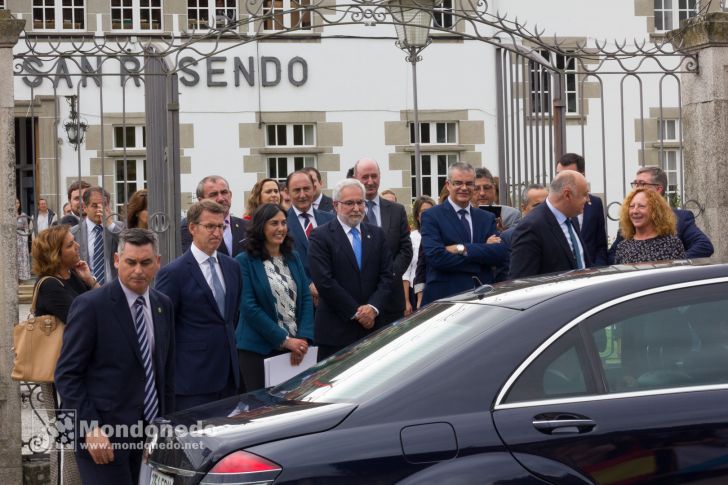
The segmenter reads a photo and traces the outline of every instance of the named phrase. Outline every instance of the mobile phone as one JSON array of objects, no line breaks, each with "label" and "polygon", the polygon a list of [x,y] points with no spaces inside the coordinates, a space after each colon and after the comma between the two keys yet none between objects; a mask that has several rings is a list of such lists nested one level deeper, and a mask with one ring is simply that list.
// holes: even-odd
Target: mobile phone
[{"label": "mobile phone", "polygon": [[493,214],[496,218],[500,218],[501,217],[501,213],[502,207],[498,205],[480,205],[479,208],[480,209],[487,211]]}]

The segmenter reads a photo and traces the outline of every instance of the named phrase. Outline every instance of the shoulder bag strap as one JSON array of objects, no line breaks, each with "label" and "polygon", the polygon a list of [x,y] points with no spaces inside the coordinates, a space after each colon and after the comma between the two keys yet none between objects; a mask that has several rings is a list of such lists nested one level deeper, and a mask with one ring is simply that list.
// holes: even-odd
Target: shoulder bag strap
[{"label": "shoulder bag strap", "polygon": [[30,310],[30,314],[35,315],[35,310],[37,299],[38,294],[41,286],[44,281],[50,278],[56,279],[63,286],[63,282],[52,276],[45,276],[40,279],[35,287],[31,304]]}]

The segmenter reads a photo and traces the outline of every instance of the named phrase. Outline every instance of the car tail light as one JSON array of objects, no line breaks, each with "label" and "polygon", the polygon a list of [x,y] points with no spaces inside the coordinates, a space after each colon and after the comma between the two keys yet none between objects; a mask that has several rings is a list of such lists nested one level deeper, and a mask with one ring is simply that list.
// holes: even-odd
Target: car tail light
[{"label": "car tail light", "polygon": [[282,470],[279,465],[255,454],[240,450],[232,453],[226,456],[216,463],[203,479],[201,483],[205,484],[209,483],[260,484],[272,483]]}]

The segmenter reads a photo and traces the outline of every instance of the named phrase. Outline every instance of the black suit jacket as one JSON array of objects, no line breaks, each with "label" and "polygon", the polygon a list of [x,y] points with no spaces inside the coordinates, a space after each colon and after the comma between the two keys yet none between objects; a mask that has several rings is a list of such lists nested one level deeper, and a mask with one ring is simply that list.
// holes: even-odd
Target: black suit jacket
[{"label": "black suit jacket", "polygon": [[334,213],[333,199],[327,195],[323,194],[317,210],[325,212]]},{"label": "black suit jacket", "polygon": [[[287,214],[287,219],[288,233],[293,239],[295,249],[298,253],[304,266],[307,278],[310,280],[310,273],[307,262],[307,255],[309,244],[308,238],[306,236],[300,221],[293,207],[289,207]],[[337,216],[327,212],[314,209],[314,216],[317,227],[330,221]]]},{"label": "black suit jacket", "polygon": [[589,194],[590,204],[586,204],[584,208],[581,229],[581,237],[584,243],[584,248],[589,254],[592,266],[605,266],[608,264],[607,249],[607,239],[603,205],[600,198]]},{"label": "black suit jacket", "polygon": [[[217,252],[233,257],[243,251],[243,241],[246,236],[246,232],[248,221],[234,216],[230,216],[233,254],[232,255],[228,254],[227,246],[222,242],[221,242]],[[180,224],[181,248],[183,253],[187,251],[192,243],[192,236],[189,231],[187,219],[183,218]]]},{"label": "black suit jacket", "polygon": [[[358,268],[351,243],[337,218],[315,229],[311,234],[309,241],[308,259],[312,280],[319,292],[319,303],[315,317],[315,343],[333,346],[344,346],[353,343],[386,323],[383,319],[382,311],[392,289],[392,262],[383,231],[379,227],[365,223],[361,223],[362,255],[362,270]],[[360,305],[370,304],[379,310],[380,314],[377,318],[373,329],[365,330],[357,321],[351,320]],[[401,283],[395,286],[394,291],[403,293]]]},{"label": "black suit jacket", "polygon": [[384,320],[388,323],[403,317],[405,305],[404,292],[398,291],[398,286],[393,282],[401,282],[403,273],[407,271],[413,256],[413,250],[406,211],[403,205],[389,201],[383,198],[379,197],[381,224],[381,228],[384,232],[388,248],[392,258],[392,271],[393,289],[382,311]]},{"label": "black suit jacket", "polygon": [[[119,281],[116,279],[101,288],[84,293],[76,298],[71,306],[63,335],[63,344],[55,375],[55,382],[64,407],[76,410],[77,423],[84,419],[88,424],[95,421],[100,425],[132,425],[143,419],[145,374],[132,314]],[[153,361],[160,416],[172,412],[174,408],[174,330],[174,315],[170,298],[150,288],[150,300],[154,331]]]},{"label": "black suit jacket", "polygon": [[[545,202],[530,212],[516,227],[512,236],[510,263],[510,278],[512,279],[560,271],[572,270],[577,268],[576,259],[556,218]],[[590,263],[588,251],[584,250],[584,262],[586,268]],[[577,225],[575,233],[580,240],[582,247],[585,247]]]}]

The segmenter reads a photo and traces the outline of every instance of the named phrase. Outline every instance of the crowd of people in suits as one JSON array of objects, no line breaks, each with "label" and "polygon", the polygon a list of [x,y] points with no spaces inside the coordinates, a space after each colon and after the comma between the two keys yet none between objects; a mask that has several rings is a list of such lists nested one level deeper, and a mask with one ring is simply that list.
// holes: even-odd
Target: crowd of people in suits
[{"label": "crowd of people in suits", "polygon": [[[449,167],[442,203],[424,195],[413,201],[413,224],[394,193],[380,193],[381,171],[376,161],[362,158],[352,166],[351,176],[334,184],[331,197],[323,194],[321,175],[313,166],[289,174],[284,185],[267,177],[252,188],[243,218],[231,214],[233,191],[223,176],[206,176],[196,187],[197,198],[180,224],[183,255],[161,267],[156,235],[147,229],[146,191],[131,197],[125,225],[110,220],[108,192],[78,181],[67,190],[71,214],[37,236],[39,271],[57,280],[39,288],[39,306],[67,322],[63,346],[56,373],[57,406],[77,410],[79,420],[116,425],[151,422],[155,417],[265,387],[263,359],[289,352],[291,365],[299,365],[314,344],[320,361],[384,326],[433,301],[497,281],[609,264],[712,255],[711,241],[697,227],[691,212],[670,209],[663,196],[668,181],[659,167],[640,168],[622,210],[619,236],[608,250],[603,203],[589,193],[582,156],[568,153],[558,161],[555,177],[548,186],[532,184],[523,189],[519,208],[492,205],[497,201],[497,182],[488,170],[460,162]],[[83,483],[136,483],[142,449],[118,451],[114,444],[128,438],[108,436],[98,427],[79,439],[90,446],[76,451],[77,468]]]}]

